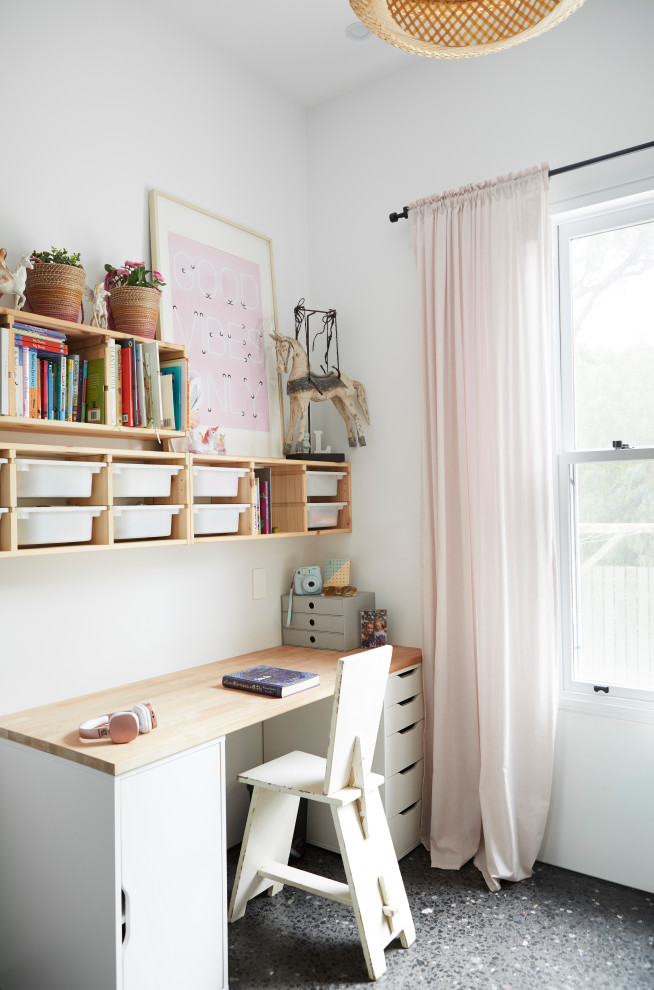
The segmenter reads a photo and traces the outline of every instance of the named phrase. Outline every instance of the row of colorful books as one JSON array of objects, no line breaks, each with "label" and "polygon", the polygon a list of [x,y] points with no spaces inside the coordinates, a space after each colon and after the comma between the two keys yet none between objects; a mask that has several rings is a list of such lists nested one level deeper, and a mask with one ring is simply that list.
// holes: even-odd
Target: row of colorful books
[{"label": "row of colorful books", "polygon": [[118,341],[111,338],[109,342],[109,354],[108,383],[105,407],[105,419],[100,421],[112,425],[135,426],[186,431],[188,422],[188,359],[182,358],[161,362],[157,343],[153,341],[138,341],[133,338]]},{"label": "row of colorful books", "polygon": [[[69,354],[65,333],[21,323],[13,323],[14,354],[13,381],[16,417],[105,424],[115,426],[160,428],[185,431],[188,423],[188,360],[184,358],[160,362],[158,345],[153,341],[138,341],[132,338],[122,340],[108,339],[108,368],[105,368],[104,346],[80,347],[81,353]],[[0,328],[0,415],[10,415],[9,345],[11,329],[4,326]]]}]

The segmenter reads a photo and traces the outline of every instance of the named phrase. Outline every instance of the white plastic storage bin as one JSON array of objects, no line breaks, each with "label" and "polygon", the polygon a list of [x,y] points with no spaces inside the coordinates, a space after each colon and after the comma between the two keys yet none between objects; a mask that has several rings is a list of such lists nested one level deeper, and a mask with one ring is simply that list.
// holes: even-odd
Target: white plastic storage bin
[{"label": "white plastic storage bin", "polygon": [[113,506],[114,527],[114,540],[141,539],[170,536],[172,528],[172,516],[178,514],[183,507],[182,505],[141,505]]},{"label": "white plastic storage bin", "polygon": [[92,534],[92,520],[105,510],[106,506],[49,506],[47,507],[20,507],[16,509],[17,519],[17,541],[20,546],[31,545],[77,543],[90,541]]},{"label": "white plastic storage bin", "polygon": [[112,467],[114,497],[169,497],[171,493],[172,477],[178,474],[182,469],[182,465],[176,465],[152,463],[123,463],[113,462]]},{"label": "white plastic storage bin", "polygon": [[93,475],[98,474],[106,465],[102,462],[91,462],[72,460],[33,459],[20,457],[16,459],[17,481],[17,497],[71,497],[84,498],[91,496]]},{"label": "white plastic storage bin", "polygon": [[335,472],[307,470],[306,474],[307,484],[307,497],[324,496],[336,496],[338,481],[345,477],[346,472]]},{"label": "white plastic storage bin", "polygon": [[194,530],[194,535],[233,533],[238,532],[240,514],[249,508],[249,504],[193,504]]},{"label": "white plastic storage bin", "polygon": [[247,469],[213,466],[197,466],[193,466],[193,491],[194,497],[214,496],[233,497],[238,494],[238,481],[247,474]]},{"label": "white plastic storage bin", "polygon": [[347,503],[343,502],[338,502],[320,503],[316,502],[307,504],[307,524],[309,529],[321,529],[335,527],[338,521],[338,513],[340,509],[344,508]]}]

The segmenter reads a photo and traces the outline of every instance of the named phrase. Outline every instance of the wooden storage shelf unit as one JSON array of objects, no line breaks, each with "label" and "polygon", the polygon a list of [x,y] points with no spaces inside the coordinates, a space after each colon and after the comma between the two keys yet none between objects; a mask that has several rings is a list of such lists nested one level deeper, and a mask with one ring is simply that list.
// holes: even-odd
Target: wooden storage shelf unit
[{"label": "wooden storage shelf unit", "polygon": [[351,532],[351,478],[349,466],[341,463],[335,464],[308,462],[306,469],[306,481],[307,487],[306,498],[308,510],[307,524],[311,533],[320,530],[319,519],[335,505],[336,523],[333,528],[337,531]]},{"label": "wooden storage shelf unit", "polygon": [[[191,538],[194,542],[207,542],[257,537],[254,503],[254,465],[251,459],[237,457],[191,454],[189,473],[192,493]],[[241,511],[237,507],[248,506]]]},{"label": "wooden storage shelf unit", "polygon": [[[104,358],[105,381],[104,385],[105,399],[109,390],[109,342],[112,338],[117,341],[130,339],[130,335],[39,315],[0,307],[0,327],[9,327],[8,342],[8,363],[6,371],[6,379],[2,381],[2,389],[8,388],[9,415],[0,416],[0,429],[64,434],[148,439],[159,438],[172,438],[184,435],[184,431],[179,431],[141,427],[66,421],[28,417],[17,415],[16,405],[14,332],[13,327],[14,322],[64,333],[70,354],[78,353],[84,359]],[[185,347],[157,340],[160,359],[165,360],[185,357]],[[144,342],[146,338],[133,338]]]},{"label": "wooden storage shelf unit", "polygon": [[[118,548],[133,546],[210,542],[244,539],[268,539],[321,533],[307,527],[306,462],[123,449],[6,443],[0,442],[0,557]],[[270,471],[271,521],[277,532],[258,534],[256,506],[256,471]],[[332,465],[345,475],[339,483],[338,495],[345,503],[336,526],[324,529],[324,533],[351,531],[350,464]],[[227,509],[227,531],[201,532],[195,518],[203,514],[201,509]],[[228,494],[206,494],[203,485],[207,467],[214,469],[214,476],[235,475]],[[90,531],[79,537],[46,528],[78,517],[85,518],[91,514]],[[79,471],[89,474],[84,492],[60,481],[58,476]],[[58,480],[31,487],[25,480],[51,468]],[[151,486],[151,479],[164,474],[164,490]],[[31,525],[41,524],[47,516],[45,539]],[[160,519],[171,524],[161,533],[157,528]]]},{"label": "wooden storage shelf unit", "polygon": [[[219,505],[248,505],[248,510],[239,515],[238,530],[222,533],[199,533],[193,526],[192,541],[197,542],[250,538],[270,539],[299,535],[314,535],[324,532],[351,532],[352,522],[350,464],[321,464],[321,472],[337,472],[344,476],[338,483],[337,495],[324,499],[329,502],[344,502],[344,507],[338,511],[335,525],[321,529],[308,527],[307,507],[312,502],[307,497],[307,471],[314,467],[314,462],[271,458],[249,458],[212,455],[190,454],[190,470],[193,507],[208,503]],[[204,471],[208,468],[243,470],[245,474],[238,480],[235,490],[228,495],[199,496],[195,492],[197,475],[194,468]],[[256,506],[256,475],[269,471],[271,523],[274,531],[270,533],[259,533]]]},{"label": "wooden storage shelf unit", "polygon": [[[112,546],[151,545],[178,543],[189,543],[189,513],[190,499],[188,458],[186,454],[115,450],[107,455],[109,465],[108,480]],[[158,532],[161,525],[164,532]]]},{"label": "wooden storage shelf unit", "polygon": [[[189,499],[187,455],[146,451],[102,450],[91,448],[28,444],[0,445],[0,510],[0,553],[1,557],[113,548],[128,545],[152,545],[188,542],[188,513]],[[136,502],[143,503],[131,511],[147,513],[148,506],[182,506],[172,517],[171,533],[160,537],[140,537],[138,529],[127,538],[121,539],[117,530],[117,516],[125,506],[134,507]],[[138,495],[123,497],[115,495],[117,469],[132,465],[146,472],[168,465],[175,466],[176,474],[170,481],[170,492],[164,496]],[[80,534],[75,527],[77,521],[84,531]],[[86,493],[85,485],[90,486],[90,494]]]}]

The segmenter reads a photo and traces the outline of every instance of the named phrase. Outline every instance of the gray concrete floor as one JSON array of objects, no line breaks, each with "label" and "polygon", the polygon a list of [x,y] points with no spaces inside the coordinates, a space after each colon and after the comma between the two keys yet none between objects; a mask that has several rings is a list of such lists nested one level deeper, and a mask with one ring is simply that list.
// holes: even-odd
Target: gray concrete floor
[{"label": "gray concrete floor", "polygon": [[[531,879],[518,883],[505,883],[499,893],[490,893],[477,869],[470,863],[459,871],[432,870],[426,850],[420,846],[400,862],[418,939],[409,950],[403,950],[397,939],[386,948],[387,972],[376,985],[394,990],[428,987],[465,990],[654,990],[654,895],[538,863]],[[286,886],[275,898],[263,896],[249,903],[245,916],[229,927],[229,990],[351,990],[370,986],[352,910]],[[309,845],[299,868],[345,880],[339,856]],[[228,852],[228,888],[230,892],[239,851],[238,846]]]}]

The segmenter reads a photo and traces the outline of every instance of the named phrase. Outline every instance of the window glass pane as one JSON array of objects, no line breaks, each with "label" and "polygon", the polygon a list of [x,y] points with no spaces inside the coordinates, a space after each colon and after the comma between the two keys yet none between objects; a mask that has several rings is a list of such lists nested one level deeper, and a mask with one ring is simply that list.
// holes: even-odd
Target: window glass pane
[{"label": "window glass pane", "polygon": [[607,449],[616,439],[633,446],[654,446],[654,262],[654,221],[573,238],[570,245],[574,347],[574,393],[575,447],[579,449]]},{"label": "window glass pane", "polygon": [[581,682],[654,691],[654,460],[627,461],[577,464],[572,473],[573,534],[576,540],[576,622],[573,678]]}]

